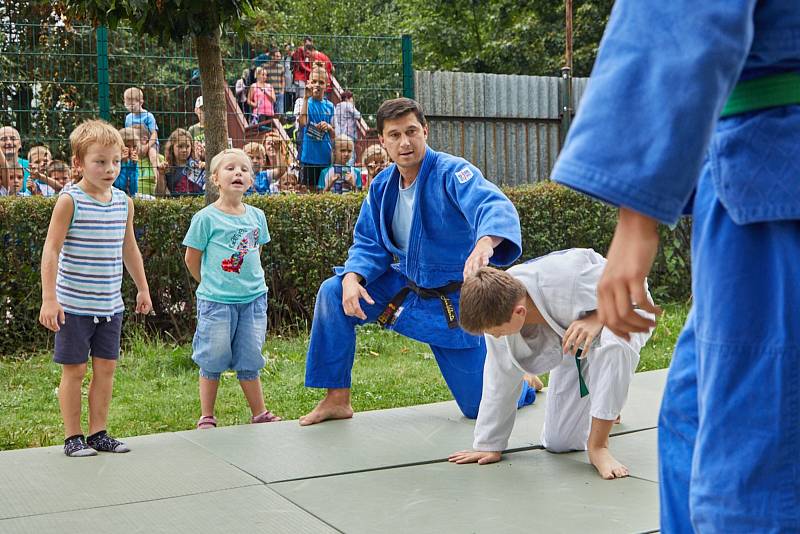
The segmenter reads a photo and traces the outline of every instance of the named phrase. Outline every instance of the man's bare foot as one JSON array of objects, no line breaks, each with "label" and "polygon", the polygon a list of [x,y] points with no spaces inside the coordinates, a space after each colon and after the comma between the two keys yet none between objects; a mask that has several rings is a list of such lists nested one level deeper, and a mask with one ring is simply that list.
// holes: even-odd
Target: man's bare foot
[{"label": "man's bare foot", "polygon": [[608,480],[625,477],[629,476],[629,471],[627,467],[616,460],[610,453],[608,448],[604,447],[588,449],[588,454],[590,461],[595,467],[602,478]]},{"label": "man's bare foot", "polygon": [[345,405],[326,397],[308,414],[299,418],[299,425],[306,426],[316,424],[327,420],[336,419],[343,419],[352,418],[353,414],[353,410],[348,400]]},{"label": "man's bare foot", "polygon": [[525,374],[524,379],[530,387],[534,388],[537,392],[542,390],[544,386],[542,381],[537,375],[531,374]]}]

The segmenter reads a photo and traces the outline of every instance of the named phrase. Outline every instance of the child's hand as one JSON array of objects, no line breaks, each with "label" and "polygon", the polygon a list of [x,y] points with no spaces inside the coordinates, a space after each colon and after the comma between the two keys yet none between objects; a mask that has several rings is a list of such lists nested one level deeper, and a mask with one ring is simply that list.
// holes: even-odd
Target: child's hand
[{"label": "child's hand", "polygon": [[60,329],[60,325],[64,324],[65,320],[65,314],[61,305],[55,300],[43,302],[40,310],[39,321],[45,327],[54,332],[58,332]]},{"label": "child's hand", "polygon": [[136,313],[144,314],[148,314],[152,309],[152,303],[150,295],[148,291],[141,291],[137,293],[136,304]]},{"label": "child's hand", "polygon": [[501,458],[501,451],[471,451],[465,450],[453,453],[448,458],[449,462],[458,464],[477,463],[483,465],[498,462]]},{"label": "child's hand", "polygon": [[168,163],[165,161],[161,161],[158,166],[158,171],[160,172],[164,172],[166,171],[168,167]]},{"label": "child's hand", "polygon": [[562,340],[562,349],[564,353],[568,352],[575,355],[578,349],[582,349],[582,356],[586,356],[592,342],[599,334],[602,329],[603,325],[600,321],[597,313],[593,313],[581,319],[573,321],[568,328]]},{"label": "child's hand", "polygon": [[124,146],[122,150],[121,158],[124,160],[129,158],[130,156],[130,151],[128,147],[126,146]]},{"label": "child's hand", "polygon": [[130,148],[129,156],[130,160],[134,161],[138,161],[138,150],[135,148],[131,149]]}]

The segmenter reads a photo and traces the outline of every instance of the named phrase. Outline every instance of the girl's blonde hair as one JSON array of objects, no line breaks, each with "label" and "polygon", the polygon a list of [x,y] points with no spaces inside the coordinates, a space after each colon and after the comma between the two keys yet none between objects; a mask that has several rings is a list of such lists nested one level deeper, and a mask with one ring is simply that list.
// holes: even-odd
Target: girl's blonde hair
[{"label": "girl's blonde hair", "polygon": [[209,172],[211,176],[215,175],[218,169],[223,163],[225,161],[229,159],[238,159],[240,162],[245,163],[252,180],[254,178],[254,174],[251,161],[247,154],[241,149],[233,148],[231,149],[227,149],[215,155],[212,159],[209,166]]},{"label": "girl's blonde hair", "polygon": [[180,138],[185,137],[188,139],[191,147],[190,157],[195,159],[195,155],[194,140],[190,133],[187,130],[179,128],[172,132],[165,146],[165,155],[167,163],[170,167],[182,166],[186,162],[179,162],[175,161],[173,148]]}]

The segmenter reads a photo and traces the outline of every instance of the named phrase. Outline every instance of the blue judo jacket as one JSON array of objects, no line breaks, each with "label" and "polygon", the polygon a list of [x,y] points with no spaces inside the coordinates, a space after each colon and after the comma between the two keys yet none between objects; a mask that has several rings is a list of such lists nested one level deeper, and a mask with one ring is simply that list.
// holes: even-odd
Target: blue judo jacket
[{"label": "blue judo jacket", "polygon": [[743,0],[669,1],[629,0],[615,3],[585,95],[551,177],[556,181],[615,205],[624,205],[670,225],[684,213],[690,212],[692,195],[704,164],[712,169],[718,195],[737,224],[800,219],[800,180],[787,180],[785,176],[800,172],[800,158],[795,157],[800,120],[800,106],[789,106],[717,119],[736,82],[779,72],[800,70],[800,8],[796,2]]},{"label": "blue judo jacket", "polygon": [[[392,221],[398,197],[400,174],[396,165],[391,165],[376,177],[362,206],[345,266],[334,269],[337,275],[353,272],[363,276],[368,286],[392,268],[422,288],[436,288],[462,281],[464,264],[479,238],[486,236],[500,236],[503,240],[495,249],[490,262],[503,267],[514,262],[521,255],[521,232],[518,214],[510,200],[493,184],[484,178],[479,170],[464,159],[428,148],[417,177],[416,194],[407,255],[397,247],[392,236]],[[465,333],[459,328],[449,329],[442,316],[441,304],[438,299],[421,299],[412,293],[408,298],[394,329],[415,339],[436,345],[453,348],[478,346],[479,338]],[[458,294],[452,298],[457,310]]]}]

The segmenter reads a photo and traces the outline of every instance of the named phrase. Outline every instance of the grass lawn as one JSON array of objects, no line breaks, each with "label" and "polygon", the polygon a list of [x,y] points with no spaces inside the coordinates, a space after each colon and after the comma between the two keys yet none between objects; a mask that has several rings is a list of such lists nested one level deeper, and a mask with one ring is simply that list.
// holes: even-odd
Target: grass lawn
[{"label": "grass lawn", "polygon": [[[192,348],[187,345],[175,346],[161,340],[146,339],[134,334],[126,341],[117,372],[109,423],[110,432],[119,437],[191,429],[199,416],[197,369],[190,358]],[[450,400],[451,396],[427,346],[368,325],[360,330],[353,376],[353,405],[356,412]],[[63,444],[63,435],[56,391],[60,378],[60,366],[51,362],[51,355],[43,353],[29,356],[0,358],[0,450]],[[322,396],[323,391],[308,389],[303,386],[307,337],[284,338],[269,336],[266,343],[268,362],[262,377],[268,408],[286,419],[295,419],[309,411]],[[652,370],[667,367],[679,332],[688,311],[688,305],[667,305],[656,331],[643,351],[638,371]],[[220,386],[216,415],[221,426],[249,422],[249,410],[233,373],[225,373]],[[84,431],[86,411],[88,376],[84,386]]]}]

